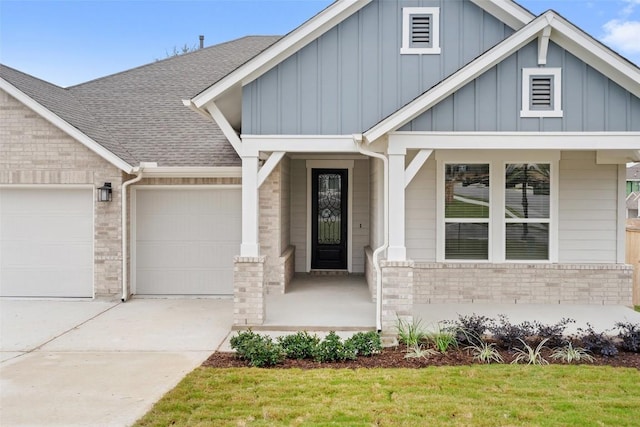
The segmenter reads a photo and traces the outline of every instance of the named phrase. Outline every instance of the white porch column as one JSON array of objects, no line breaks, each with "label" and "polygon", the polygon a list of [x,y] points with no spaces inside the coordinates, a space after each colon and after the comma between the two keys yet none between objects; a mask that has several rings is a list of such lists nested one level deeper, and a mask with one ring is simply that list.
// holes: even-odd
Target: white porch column
[{"label": "white porch column", "polygon": [[259,257],[259,235],[258,220],[259,216],[258,177],[258,152],[242,156],[242,241],[240,255],[242,257]]},{"label": "white porch column", "polygon": [[389,233],[389,246],[387,250],[387,261],[406,261],[405,232],[405,163],[406,149],[402,148],[396,149],[390,145],[388,149],[389,161],[389,199],[388,203]]}]

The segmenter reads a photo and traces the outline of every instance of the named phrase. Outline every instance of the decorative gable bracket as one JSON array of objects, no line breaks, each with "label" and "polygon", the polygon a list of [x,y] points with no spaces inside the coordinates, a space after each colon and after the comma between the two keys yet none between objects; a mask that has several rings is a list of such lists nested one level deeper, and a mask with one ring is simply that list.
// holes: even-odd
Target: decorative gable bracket
[{"label": "decorative gable bracket", "polygon": [[546,26],[538,38],[538,65],[547,65],[547,58],[549,42],[552,30],[552,26]]}]

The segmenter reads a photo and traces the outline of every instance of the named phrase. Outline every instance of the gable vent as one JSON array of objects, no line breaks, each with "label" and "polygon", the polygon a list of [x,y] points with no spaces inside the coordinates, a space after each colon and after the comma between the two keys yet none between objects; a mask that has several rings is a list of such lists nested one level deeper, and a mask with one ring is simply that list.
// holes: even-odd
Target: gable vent
[{"label": "gable vent", "polygon": [[431,41],[431,15],[413,15],[411,18],[411,43],[414,44],[429,45]]},{"label": "gable vent", "polygon": [[538,109],[545,108],[552,108],[552,76],[536,76],[531,78],[531,106]]}]

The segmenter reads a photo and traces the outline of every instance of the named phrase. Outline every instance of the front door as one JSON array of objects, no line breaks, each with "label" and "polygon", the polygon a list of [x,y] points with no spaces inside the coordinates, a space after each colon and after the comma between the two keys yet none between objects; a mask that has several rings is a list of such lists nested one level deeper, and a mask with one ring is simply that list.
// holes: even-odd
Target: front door
[{"label": "front door", "polygon": [[311,269],[324,269],[347,270],[347,216],[348,174],[346,169],[312,169],[312,250]]}]

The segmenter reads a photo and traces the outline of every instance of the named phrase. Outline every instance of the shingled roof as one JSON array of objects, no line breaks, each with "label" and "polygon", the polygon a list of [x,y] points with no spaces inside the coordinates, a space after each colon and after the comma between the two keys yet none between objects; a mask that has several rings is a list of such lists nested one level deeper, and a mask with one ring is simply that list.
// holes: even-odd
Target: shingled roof
[{"label": "shingled roof", "polygon": [[0,76],[125,161],[135,166],[141,162],[157,162],[159,166],[238,166],[242,163],[233,148],[215,123],[184,106],[181,100],[190,98],[243,64],[279,39],[275,36],[249,36],[163,60],[68,88],[64,89],[4,66],[0,67]]},{"label": "shingled roof", "polygon": [[626,168],[626,179],[629,180],[640,181],[640,163],[638,163],[632,166]]}]

